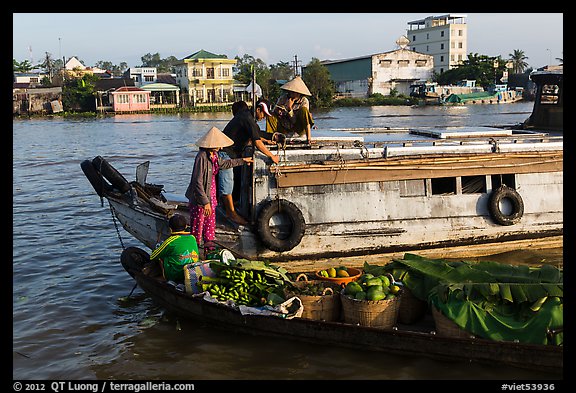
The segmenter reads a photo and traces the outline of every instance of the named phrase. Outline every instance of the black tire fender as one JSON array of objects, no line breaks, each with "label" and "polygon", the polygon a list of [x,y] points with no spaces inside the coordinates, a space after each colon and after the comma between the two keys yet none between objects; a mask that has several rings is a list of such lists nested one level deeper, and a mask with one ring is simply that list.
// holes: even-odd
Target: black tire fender
[{"label": "black tire fender", "polygon": [[134,278],[137,272],[141,272],[145,265],[150,262],[150,255],[144,250],[140,248],[136,247],[128,247],[122,251],[120,259],[122,265],[127,272]]},{"label": "black tire fender", "polygon": [[[283,199],[276,199],[266,202],[260,211],[257,221],[257,228],[259,236],[263,244],[272,251],[282,252],[291,250],[299,244],[305,234],[306,224],[301,211],[294,203]],[[287,218],[290,223],[290,227],[287,233],[281,233],[276,229],[271,226],[270,220],[277,215],[281,215]]]},{"label": "black tire fender", "polygon": [[101,156],[97,156],[91,161],[94,167],[103,177],[109,181],[111,185],[117,189],[122,193],[124,193],[130,190],[130,184],[123,175],[119,172],[109,163]]},{"label": "black tire fender", "polygon": [[[524,212],[524,204],[521,196],[516,190],[505,185],[503,185],[492,192],[489,199],[488,208],[491,216],[495,222],[501,225],[512,225],[518,223],[522,217]],[[502,212],[500,204],[504,199],[508,199],[512,205],[512,212],[507,215]]]},{"label": "black tire fender", "polygon": [[84,160],[80,165],[85,175],[96,192],[102,198],[107,192],[111,191],[112,187],[93,166],[92,161],[88,160]]}]

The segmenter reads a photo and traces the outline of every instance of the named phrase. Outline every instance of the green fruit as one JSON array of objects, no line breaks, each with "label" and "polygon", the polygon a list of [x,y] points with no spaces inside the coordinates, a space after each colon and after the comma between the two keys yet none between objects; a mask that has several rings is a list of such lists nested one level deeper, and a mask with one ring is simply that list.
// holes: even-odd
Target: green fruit
[{"label": "green fruit", "polygon": [[378,286],[382,286],[382,281],[377,277],[372,277],[374,278],[369,278],[366,282],[366,286],[370,287],[373,286],[377,285]]},{"label": "green fruit", "polygon": [[389,293],[389,294],[385,296],[385,300],[388,300],[393,299],[397,296],[391,293]]},{"label": "green fruit", "polygon": [[362,291],[360,291],[355,294],[354,298],[358,300],[365,300],[366,298],[366,292]]},{"label": "green fruit", "polygon": [[366,293],[366,299],[369,300],[375,301],[384,299],[387,295],[382,291],[381,286],[375,285],[369,287]]},{"label": "green fruit", "polygon": [[322,270],[319,272],[320,276],[325,277],[329,277],[327,272],[326,270]]},{"label": "green fruit", "polygon": [[351,296],[355,296],[355,294],[363,290],[362,289],[362,288],[357,282],[353,281],[347,284],[345,288],[345,293]]},{"label": "green fruit", "polygon": [[369,279],[374,277],[373,275],[369,273],[364,273],[366,274],[362,274],[359,278],[358,281],[361,285],[363,284]]},{"label": "green fruit", "polygon": [[327,270],[327,272],[329,277],[331,278],[335,278],[337,273],[336,274],[336,269],[332,267]]},{"label": "green fruit", "polygon": [[390,286],[390,280],[388,276],[384,275],[380,276],[379,275],[379,279],[381,280],[383,286]]}]

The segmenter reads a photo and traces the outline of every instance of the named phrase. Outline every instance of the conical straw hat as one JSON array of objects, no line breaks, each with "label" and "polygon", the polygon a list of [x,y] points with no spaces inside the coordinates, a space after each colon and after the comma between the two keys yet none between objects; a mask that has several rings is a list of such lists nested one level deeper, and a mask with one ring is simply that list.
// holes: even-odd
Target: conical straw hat
[{"label": "conical straw hat", "polygon": [[300,76],[296,76],[295,78],[281,86],[281,89],[298,93],[309,96],[311,96],[311,94],[309,90],[304,82]]},{"label": "conical straw hat", "polygon": [[217,127],[212,127],[206,134],[197,141],[196,145],[203,148],[220,148],[230,146],[234,144],[234,141],[227,136],[221,131]]}]

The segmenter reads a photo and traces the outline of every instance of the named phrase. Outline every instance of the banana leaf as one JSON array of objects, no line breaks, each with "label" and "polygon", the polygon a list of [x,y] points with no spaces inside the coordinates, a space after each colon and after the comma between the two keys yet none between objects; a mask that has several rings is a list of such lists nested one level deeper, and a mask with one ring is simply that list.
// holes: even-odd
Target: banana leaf
[{"label": "banana leaf", "polygon": [[552,297],[563,298],[563,284],[541,283],[458,283],[454,284],[448,283],[440,283],[435,289],[442,299],[447,299],[452,292],[462,292],[463,298],[478,303],[482,301],[488,301],[492,303],[500,303],[505,301],[519,304],[525,302],[533,303],[543,298]]},{"label": "banana leaf", "polygon": [[470,261],[450,261],[443,259],[434,259],[422,257],[414,254],[406,253],[403,259],[394,259],[384,266],[370,265],[365,262],[364,271],[379,275],[390,271],[395,278],[403,282],[418,299],[427,300],[431,290],[440,283],[451,284],[476,283],[478,285],[459,288],[467,298],[471,296],[477,301],[494,299],[520,303],[527,302],[533,302],[546,296],[563,297],[563,275],[561,270],[551,265],[544,265],[540,267],[532,267],[525,265],[513,265],[491,261],[474,262]]},{"label": "banana leaf", "polygon": [[[516,341],[526,343],[553,345],[563,345],[563,303],[561,298],[553,296],[546,296],[533,303],[525,302],[520,304],[507,302],[493,303],[486,307],[487,302],[475,302],[460,296],[463,292],[458,288],[450,293],[439,291],[440,285],[430,292],[429,300],[432,306],[439,310],[445,317],[453,321],[456,325],[477,337],[501,341]],[[557,334],[549,334],[553,331],[561,332]]]}]

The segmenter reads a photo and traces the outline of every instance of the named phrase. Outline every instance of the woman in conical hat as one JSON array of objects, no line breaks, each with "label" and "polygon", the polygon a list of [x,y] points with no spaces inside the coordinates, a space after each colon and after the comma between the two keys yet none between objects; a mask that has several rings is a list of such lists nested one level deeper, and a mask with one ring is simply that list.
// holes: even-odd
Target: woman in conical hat
[{"label": "woman in conical hat", "polygon": [[266,128],[267,132],[279,132],[291,137],[306,135],[308,144],[312,142],[311,133],[311,129],[314,124],[313,118],[310,112],[310,108],[309,101],[306,96],[312,96],[306,85],[300,76],[297,76],[280,87],[286,92],[279,97],[273,112],[273,116],[267,118]]},{"label": "woman in conical hat", "polygon": [[234,142],[216,127],[212,127],[207,133],[198,140],[196,144],[200,149],[196,156],[190,182],[185,194],[189,200],[191,232],[196,238],[200,248],[204,247],[204,253],[212,249],[215,238],[215,209],[217,205],[217,190],[216,175],[220,169],[225,169],[253,162],[252,157],[247,157],[231,159],[221,159],[217,153],[220,148],[231,146]]}]

